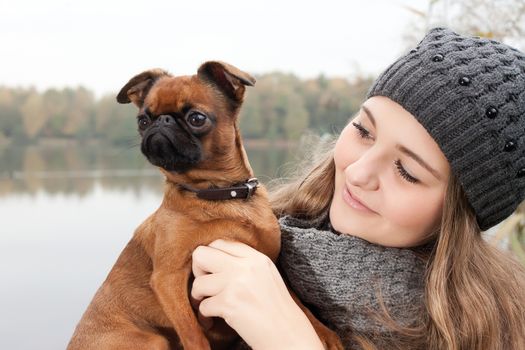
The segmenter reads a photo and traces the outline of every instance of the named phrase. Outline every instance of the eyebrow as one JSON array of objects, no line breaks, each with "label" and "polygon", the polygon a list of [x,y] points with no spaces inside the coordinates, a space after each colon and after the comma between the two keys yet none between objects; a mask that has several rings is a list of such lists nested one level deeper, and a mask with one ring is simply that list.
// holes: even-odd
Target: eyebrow
[{"label": "eyebrow", "polygon": [[[422,158],[412,151],[401,144],[397,144],[396,147],[400,151],[413,159],[435,176],[437,179],[442,180],[442,179],[438,171],[433,168],[425,162]],[[369,119],[374,127],[376,129],[376,122],[374,117],[372,113],[366,106],[362,105],[361,107],[365,114]]]}]

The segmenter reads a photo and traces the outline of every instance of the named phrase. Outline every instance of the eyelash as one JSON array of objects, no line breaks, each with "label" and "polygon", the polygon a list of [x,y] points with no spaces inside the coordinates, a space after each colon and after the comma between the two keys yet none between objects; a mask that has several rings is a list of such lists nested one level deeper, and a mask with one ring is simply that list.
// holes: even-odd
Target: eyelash
[{"label": "eyelash", "polygon": [[419,181],[419,180],[410,175],[403,167],[399,159],[396,159],[394,163],[396,166],[399,172],[399,174],[409,182],[414,183],[418,183]]},{"label": "eyelash", "polygon": [[[401,163],[402,162],[398,159],[397,158],[394,162],[400,176],[401,176],[407,181],[411,183],[417,183],[420,181],[419,180],[410,175],[404,168]],[[367,130],[359,123],[352,122],[352,125],[356,128],[359,133],[360,137],[366,139],[373,139],[370,135],[369,131]]]},{"label": "eyelash", "polygon": [[359,123],[352,122],[352,126],[353,124],[356,129],[357,129],[359,133],[362,138],[371,139],[370,133]]}]

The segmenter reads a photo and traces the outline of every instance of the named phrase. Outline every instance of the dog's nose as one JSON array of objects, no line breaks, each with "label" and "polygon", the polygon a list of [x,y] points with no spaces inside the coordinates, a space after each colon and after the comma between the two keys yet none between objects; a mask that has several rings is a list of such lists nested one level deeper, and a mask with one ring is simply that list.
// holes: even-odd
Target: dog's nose
[{"label": "dog's nose", "polygon": [[174,117],[170,115],[160,115],[159,118],[159,123],[165,125],[173,124],[175,121]]}]

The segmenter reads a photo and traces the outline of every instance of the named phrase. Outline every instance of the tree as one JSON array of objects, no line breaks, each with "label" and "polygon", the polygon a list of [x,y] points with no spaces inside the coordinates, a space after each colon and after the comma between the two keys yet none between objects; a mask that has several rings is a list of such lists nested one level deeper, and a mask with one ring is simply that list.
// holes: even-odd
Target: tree
[{"label": "tree", "polygon": [[255,93],[251,93],[251,90],[247,95],[245,99],[243,107],[241,109],[239,117],[240,123],[239,121],[240,128],[242,131],[242,136],[249,138],[257,138],[264,133],[265,127],[263,117],[261,111],[260,98],[259,94]]},{"label": "tree", "polygon": [[423,11],[410,7],[404,7],[416,16],[414,21],[409,24],[404,36],[408,48],[412,46],[420,39],[421,35],[425,33],[432,27],[442,25],[450,27],[460,32],[506,42],[520,49],[525,48],[525,2],[521,0],[429,0],[427,4],[427,10]]},{"label": "tree", "polygon": [[79,87],[75,90],[72,90],[70,94],[70,99],[68,102],[66,113],[66,119],[61,131],[64,136],[69,137],[79,136],[88,132],[86,129],[89,126],[94,106],[94,98],[92,93],[83,87]]},{"label": "tree", "polygon": [[68,103],[66,94],[64,90],[62,92],[56,89],[49,89],[44,92],[43,97],[43,107],[45,111],[48,116],[48,122],[42,133],[45,137],[52,137],[61,136],[63,127],[66,121],[66,112]]},{"label": "tree", "polygon": [[108,95],[100,99],[96,105],[94,111],[95,130],[97,136],[107,139],[117,144],[124,144],[134,142],[138,137],[136,119],[137,110],[135,106],[131,104],[122,105],[117,103],[113,95]]},{"label": "tree", "polygon": [[16,96],[17,92],[15,90],[6,88],[4,87],[0,87],[0,138],[2,136],[10,138],[20,137],[23,136],[24,132],[21,121],[21,116],[20,112],[17,107],[16,100]]},{"label": "tree", "polygon": [[309,126],[309,114],[304,105],[304,101],[302,96],[296,92],[291,91],[287,96],[286,103],[286,113],[283,118],[283,125],[284,137],[288,140],[298,140],[303,133]]},{"label": "tree", "polygon": [[36,138],[44,126],[48,119],[48,115],[44,109],[43,98],[37,91],[33,89],[27,98],[24,102],[20,109],[24,127],[25,133],[28,138],[32,139]]}]

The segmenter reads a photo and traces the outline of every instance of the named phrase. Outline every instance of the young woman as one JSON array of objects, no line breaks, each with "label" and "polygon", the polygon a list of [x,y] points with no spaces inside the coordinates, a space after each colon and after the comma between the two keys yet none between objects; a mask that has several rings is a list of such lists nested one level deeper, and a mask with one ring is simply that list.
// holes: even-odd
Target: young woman
[{"label": "young woman", "polygon": [[397,60],[378,77],[357,114],[343,130],[332,147],[298,178],[273,191],[271,201],[281,225],[282,247],[278,269],[262,254],[243,244],[221,241],[197,248],[193,255],[194,282],[191,296],[200,301],[199,310],[204,317],[223,317],[253,349],[322,349],[322,345],[309,321],[293,301],[283,281],[283,276],[300,298],[320,320],[338,333],[347,348],[458,349],[525,349],[525,270],[517,262],[485,241],[480,233],[499,223],[513,213],[525,196],[525,54],[497,41],[460,35],[446,28],[431,29],[417,47]]}]

